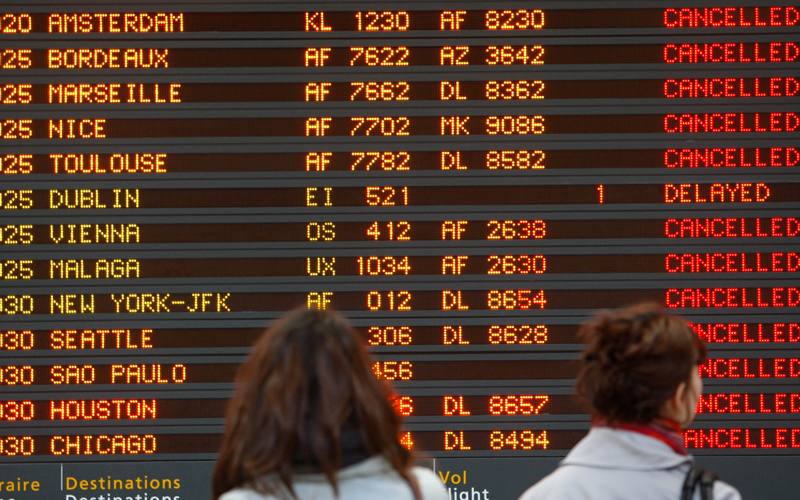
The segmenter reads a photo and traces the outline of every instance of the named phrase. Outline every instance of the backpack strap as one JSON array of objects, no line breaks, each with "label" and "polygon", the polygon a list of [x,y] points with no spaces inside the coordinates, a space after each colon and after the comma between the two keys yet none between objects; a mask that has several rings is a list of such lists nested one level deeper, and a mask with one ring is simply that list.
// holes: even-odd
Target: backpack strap
[{"label": "backpack strap", "polygon": [[713,500],[713,484],[718,478],[717,474],[713,471],[703,471],[701,476],[700,481],[701,496],[702,500]]},{"label": "backpack strap", "polygon": [[681,500],[691,500],[694,495],[694,489],[704,472],[702,468],[695,465],[693,465],[686,474],[686,478],[683,482],[683,486],[681,489]]},{"label": "backpack strap", "polygon": [[713,500],[713,484],[718,478],[716,473],[712,471],[707,471],[698,466],[692,466],[688,472],[681,491],[681,500],[692,500],[694,492],[698,484],[700,484],[701,500]]}]

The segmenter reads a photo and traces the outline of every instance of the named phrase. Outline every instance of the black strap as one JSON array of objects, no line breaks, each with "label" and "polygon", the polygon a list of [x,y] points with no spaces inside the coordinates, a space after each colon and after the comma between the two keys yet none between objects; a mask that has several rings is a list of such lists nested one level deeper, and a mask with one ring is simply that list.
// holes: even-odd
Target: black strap
[{"label": "black strap", "polygon": [[681,500],[692,500],[694,492],[698,484],[700,485],[701,500],[713,500],[713,484],[718,478],[717,474],[712,471],[707,471],[700,467],[696,466],[692,466],[688,472],[682,487],[681,496]]},{"label": "black strap", "polygon": [[714,483],[718,478],[717,474],[713,471],[703,471],[703,473],[701,476],[701,481],[700,485],[701,489],[701,498],[704,500],[713,500],[714,496],[713,491],[713,487]]}]

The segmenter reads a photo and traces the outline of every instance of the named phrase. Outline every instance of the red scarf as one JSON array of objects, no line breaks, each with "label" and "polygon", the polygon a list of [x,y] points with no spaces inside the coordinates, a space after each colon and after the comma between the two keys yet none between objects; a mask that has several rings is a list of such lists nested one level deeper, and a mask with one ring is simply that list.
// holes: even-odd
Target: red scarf
[{"label": "red scarf", "polygon": [[610,427],[640,433],[658,440],[668,445],[672,450],[681,455],[688,455],[685,444],[680,424],[675,420],[664,418],[658,418],[645,425],[641,424],[629,423],[618,424],[611,426],[604,421],[597,421],[592,424],[598,427]]}]

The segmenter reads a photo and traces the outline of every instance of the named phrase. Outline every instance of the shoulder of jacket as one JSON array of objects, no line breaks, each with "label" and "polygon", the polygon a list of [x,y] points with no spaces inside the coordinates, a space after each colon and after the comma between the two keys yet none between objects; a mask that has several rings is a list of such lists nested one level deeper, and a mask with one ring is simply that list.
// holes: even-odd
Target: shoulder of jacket
[{"label": "shoulder of jacket", "polygon": [[741,496],[737,489],[725,482],[720,480],[716,480],[714,484],[714,500],[741,500]]},{"label": "shoulder of jacket", "polygon": [[220,496],[219,500],[268,500],[272,498],[272,497],[265,496],[251,489],[245,488],[236,488],[229,491]]},{"label": "shoulder of jacket", "polygon": [[447,500],[448,496],[443,484],[439,477],[432,470],[422,467],[413,467],[412,472],[416,478],[422,495],[424,500]]}]

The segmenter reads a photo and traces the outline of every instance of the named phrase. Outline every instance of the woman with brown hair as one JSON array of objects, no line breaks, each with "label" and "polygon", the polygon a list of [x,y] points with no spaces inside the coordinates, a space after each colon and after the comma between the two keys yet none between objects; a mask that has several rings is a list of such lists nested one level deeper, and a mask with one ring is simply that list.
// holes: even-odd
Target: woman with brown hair
[{"label": "woman with brown hair", "polygon": [[414,456],[399,441],[401,421],[391,402],[393,394],[388,384],[378,380],[372,371],[369,356],[362,340],[342,317],[334,313],[315,310],[298,310],[280,320],[262,335],[238,373],[236,392],[229,405],[224,439],[213,477],[214,500],[308,499],[323,500],[338,498],[345,500],[446,500],[447,494],[431,470],[413,466]]},{"label": "woman with brown hair", "polygon": [[[697,366],[706,358],[706,347],[682,318],[667,314],[657,304],[642,304],[621,310],[602,313],[580,327],[579,336],[586,344],[582,359],[583,364],[577,380],[577,392],[590,406],[593,425],[588,435],[573,448],[557,469],[523,494],[519,500],[680,500],[684,484],[694,459],[686,451],[681,430],[693,421],[702,386]],[[708,481],[715,500],[740,500],[739,492],[726,483]],[[686,498],[701,498],[701,491],[693,495],[689,490]]]}]

